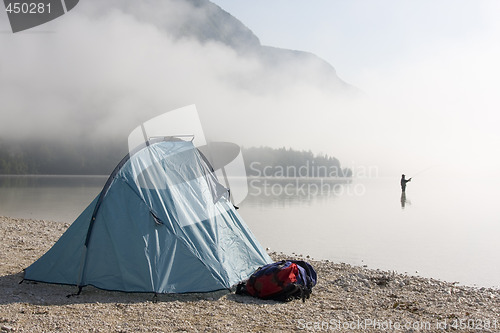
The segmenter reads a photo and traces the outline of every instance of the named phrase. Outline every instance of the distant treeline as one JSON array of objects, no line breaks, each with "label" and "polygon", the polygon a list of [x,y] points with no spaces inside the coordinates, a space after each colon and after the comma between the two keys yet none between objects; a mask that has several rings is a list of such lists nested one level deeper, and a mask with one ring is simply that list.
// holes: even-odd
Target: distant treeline
[{"label": "distant treeline", "polygon": [[27,174],[90,175],[102,175],[109,174],[123,157],[127,153],[126,146],[122,150],[120,145],[115,142],[97,143],[91,143],[84,141],[79,142],[75,141],[69,142],[62,137],[61,141],[30,141],[16,142],[0,140],[0,174]]},{"label": "distant treeline", "polygon": [[[35,141],[13,142],[0,140],[0,174],[42,174],[75,175],[106,175],[111,173],[114,168],[127,152],[127,144],[120,142],[92,143],[81,141]],[[310,151],[299,151],[285,148],[275,149],[267,147],[255,147],[242,149],[246,169],[249,176],[275,177],[352,177],[352,172],[348,169],[342,168],[338,159],[325,155],[315,155]]]},{"label": "distant treeline", "polygon": [[327,155],[315,155],[310,151],[299,151],[291,149],[282,148],[276,149],[268,147],[254,147],[250,148],[244,148],[242,151],[248,176],[265,177],[352,177],[352,170],[346,168],[342,168],[338,159]]}]

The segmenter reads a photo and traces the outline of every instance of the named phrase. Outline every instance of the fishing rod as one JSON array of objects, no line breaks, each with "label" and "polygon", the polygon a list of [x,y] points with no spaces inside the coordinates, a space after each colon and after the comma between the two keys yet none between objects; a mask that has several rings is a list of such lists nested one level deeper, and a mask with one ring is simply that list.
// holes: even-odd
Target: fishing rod
[{"label": "fishing rod", "polygon": [[419,171],[411,176],[409,179],[411,179],[417,175],[429,170],[430,169],[436,166],[433,165]]}]

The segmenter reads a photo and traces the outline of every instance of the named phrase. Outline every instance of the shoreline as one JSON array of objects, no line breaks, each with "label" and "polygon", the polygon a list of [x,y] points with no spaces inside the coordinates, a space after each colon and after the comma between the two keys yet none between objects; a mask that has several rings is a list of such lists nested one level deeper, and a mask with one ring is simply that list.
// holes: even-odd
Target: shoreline
[{"label": "shoreline", "polygon": [[153,302],[153,294],[128,293],[105,291],[86,286],[79,296],[65,297],[76,292],[77,288],[72,286],[37,283],[26,281],[21,284],[23,270],[47,251],[68,227],[68,223],[40,220],[0,217],[0,332],[224,332],[330,331],[341,332],[444,332],[448,331],[471,332],[500,332],[500,289],[464,286],[449,282],[333,262],[326,260],[316,260],[274,252],[270,253],[273,260],[290,259],[303,259],[311,263],[318,274],[318,282],[310,298],[304,303],[297,301],[282,303],[261,300],[224,291],[205,293],[158,295],[157,302]]}]

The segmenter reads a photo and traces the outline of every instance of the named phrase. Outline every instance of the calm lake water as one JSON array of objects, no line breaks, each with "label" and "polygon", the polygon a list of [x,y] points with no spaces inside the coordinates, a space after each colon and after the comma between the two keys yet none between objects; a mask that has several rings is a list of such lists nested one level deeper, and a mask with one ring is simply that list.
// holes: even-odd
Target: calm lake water
[{"label": "calm lake water", "polygon": [[[355,179],[350,183],[339,184],[316,181],[254,179],[250,181],[250,194],[240,206],[239,212],[263,246],[290,254],[294,253],[341,262],[435,278],[464,284],[498,288],[500,284],[500,213],[497,208],[500,201],[497,191],[500,179],[469,179],[460,181],[422,177],[414,180],[408,184],[406,198],[402,198],[399,186],[399,178],[389,178]],[[72,222],[99,192],[108,177],[80,176],[0,176],[0,215],[16,217],[54,220],[64,222]]]}]

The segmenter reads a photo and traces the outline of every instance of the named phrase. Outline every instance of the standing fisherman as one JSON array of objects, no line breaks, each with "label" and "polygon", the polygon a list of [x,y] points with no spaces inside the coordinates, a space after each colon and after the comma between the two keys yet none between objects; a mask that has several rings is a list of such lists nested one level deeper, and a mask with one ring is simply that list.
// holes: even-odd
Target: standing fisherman
[{"label": "standing fisherman", "polygon": [[406,188],[406,183],[412,181],[410,180],[413,178],[405,179],[405,175],[403,173],[402,176],[400,183],[401,183],[402,192],[404,193]]}]

